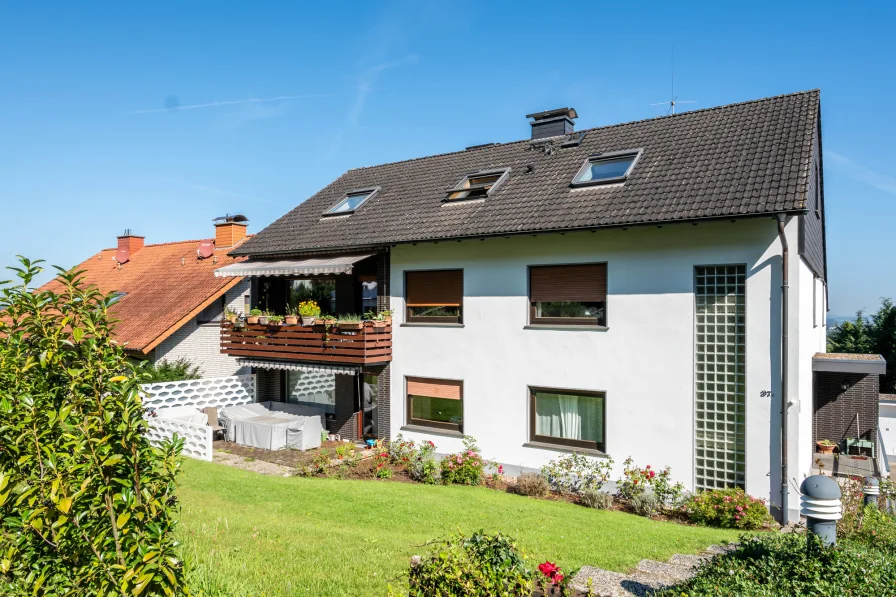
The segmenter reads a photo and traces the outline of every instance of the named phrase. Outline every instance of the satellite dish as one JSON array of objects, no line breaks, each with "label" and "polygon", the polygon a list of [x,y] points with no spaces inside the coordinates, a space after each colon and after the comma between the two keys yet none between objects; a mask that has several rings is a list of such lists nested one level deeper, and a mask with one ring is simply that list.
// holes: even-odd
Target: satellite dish
[{"label": "satellite dish", "polygon": [[213,240],[207,239],[200,242],[197,249],[197,253],[200,259],[205,259],[213,255],[215,249],[215,245]]},{"label": "satellite dish", "polygon": [[124,248],[119,248],[116,253],[115,259],[119,264],[123,264],[129,262],[129,253],[128,249]]}]

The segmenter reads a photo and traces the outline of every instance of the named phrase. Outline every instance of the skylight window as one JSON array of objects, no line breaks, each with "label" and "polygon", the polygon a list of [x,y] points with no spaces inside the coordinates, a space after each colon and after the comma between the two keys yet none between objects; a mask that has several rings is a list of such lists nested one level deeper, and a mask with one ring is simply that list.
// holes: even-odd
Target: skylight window
[{"label": "skylight window", "polygon": [[344,197],[324,213],[325,216],[347,215],[352,213],[357,210],[360,206],[373,196],[380,189],[376,188],[368,188],[366,189],[361,189],[348,192]]},{"label": "skylight window", "polygon": [[602,184],[625,181],[640,156],[640,151],[628,151],[599,154],[588,158],[573,180],[573,186],[582,186]]},{"label": "skylight window", "polygon": [[486,198],[496,188],[505,180],[510,171],[509,168],[500,170],[484,171],[469,174],[462,179],[455,187],[449,190],[446,201],[454,201]]}]

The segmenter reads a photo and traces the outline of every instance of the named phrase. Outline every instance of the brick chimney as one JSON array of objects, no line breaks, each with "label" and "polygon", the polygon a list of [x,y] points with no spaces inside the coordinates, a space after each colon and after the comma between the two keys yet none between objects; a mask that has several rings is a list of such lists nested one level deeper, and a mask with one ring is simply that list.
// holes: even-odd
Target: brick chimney
[{"label": "brick chimney", "polygon": [[127,250],[129,255],[132,255],[144,247],[144,238],[146,237],[133,235],[130,229],[126,229],[123,235],[117,237],[119,250],[123,249]]},{"label": "brick chimney", "polygon": [[237,214],[232,216],[229,214],[223,217],[214,218],[215,226],[215,246],[219,249],[232,247],[246,237],[246,232],[248,219],[245,216]]}]

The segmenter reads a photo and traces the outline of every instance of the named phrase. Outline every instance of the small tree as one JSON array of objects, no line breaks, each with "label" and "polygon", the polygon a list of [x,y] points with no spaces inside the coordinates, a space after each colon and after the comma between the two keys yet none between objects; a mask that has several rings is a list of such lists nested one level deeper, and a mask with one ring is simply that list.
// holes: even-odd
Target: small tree
[{"label": "small tree", "polygon": [[148,363],[144,365],[144,370],[146,374],[145,383],[160,382],[167,382],[197,379],[201,377],[199,368],[186,358],[181,358],[170,362],[164,359],[156,363],[152,364]]},{"label": "small tree", "polygon": [[184,572],[173,535],[176,509],[175,482],[182,442],[173,442],[160,449],[153,448],[145,438],[146,425],[137,391],[142,378],[114,340],[108,310],[114,299],[82,284],[79,272],[58,270],[59,291],[32,291],[28,285],[43,268],[20,256],[21,267],[13,269],[22,283],[0,283],[0,562],[0,584],[16,594],[43,595],[184,595]]},{"label": "small tree", "polygon": [[863,311],[858,311],[855,320],[843,322],[832,329],[828,338],[828,350],[832,352],[881,354],[887,363],[886,374],[881,376],[880,385],[881,393],[896,393],[896,306],[891,299],[884,298],[878,311],[869,318],[865,317]]}]

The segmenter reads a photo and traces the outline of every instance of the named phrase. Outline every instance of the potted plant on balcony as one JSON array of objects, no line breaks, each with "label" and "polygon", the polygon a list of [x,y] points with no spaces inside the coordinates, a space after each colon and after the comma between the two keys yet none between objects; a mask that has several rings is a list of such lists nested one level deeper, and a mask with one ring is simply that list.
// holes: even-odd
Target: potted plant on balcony
[{"label": "potted plant on balcony", "polygon": [[299,320],[296,308],[288,306],[286,310],[285,323],[288,325],[294,325],[298,324]]},{"label": "potted plant on balcony", "polygon": [[816,442],[817,451],[821,454],[832,454],[837,444],[830,440],[824,439]]},{"label": "potted plant on balcony", "polygon": [[388,309],[380,312],[379,314],[383,319],[386,323],[386,326],[392,326],[392,318],[395,311]]},{"label": "potted plant on balcony", "polygon": [[325,326],[330,327],[337,325],[337,317],[330,315],[325,315],[320,318],[319,322]]},{"label": "potted plant on balcony", "polygon": [[261,325],[268,325],[270,321],[270,318],[271,314],[269,311],[265,310],[259,317],[258,322]]},{"label": "potted plant on balcony", "polygon": [[256,308],[251,310],[247,319],[247,324],[258,324],[261,314],[262,316],[262,311]]},{"label": "potted plant on balcony", "polygon": [[273,314],[268,316],[268,321],[270,325],[275,325],[277,326],[282,325],[284,317],[280,315],[273,315]]},{"label": "potted plant on balcony", "polygon": [[235,311],[229,308],[225,308],[224,313],[224,320],[230,323],[234,323],[237,321],[239,314]]},{"label": "potted plant on balcony", "polygon": [[318,304],[313,299],[299,303],[298,308],[298,313],[301,318],[302,324],[304,326],[310,326],[314,324],[316,318],[321,315],[321,310]]},{"label": "potted plant on balcony", "polygon": [[377,314],[372,311],[365,313],[365,323],[369,322],[372,327],[377,328],[385,328],[387,324],[385,317],[382,312]]},{"label": "potted plant on balcony", "polygon": [[360,330],[363,328],[363,324],[361,316],[357,314],[346,314],[344,315],[340,315],[338,321],[338,326],[340,329],[351,330]]}]

